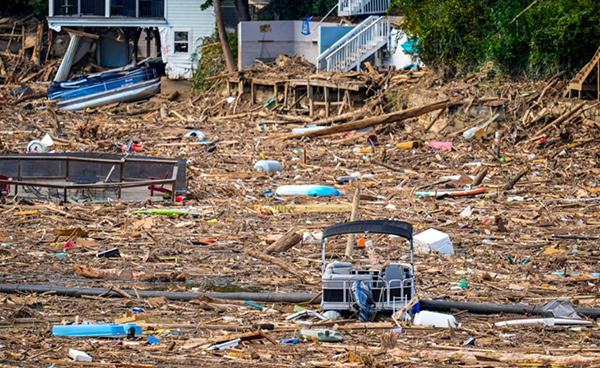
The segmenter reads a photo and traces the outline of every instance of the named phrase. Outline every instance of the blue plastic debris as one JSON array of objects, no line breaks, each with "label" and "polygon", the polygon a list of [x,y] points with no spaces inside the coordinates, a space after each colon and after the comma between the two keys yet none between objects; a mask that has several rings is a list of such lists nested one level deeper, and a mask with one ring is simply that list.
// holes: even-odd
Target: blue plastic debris
[{"label": "blue plastic debris", "polygon": [[298,344],[299,342],[299,338],[289,338],[287,339],[282,339],[281,342],[283,344]]},{"label": "blue plastic debris", "polygon": [[90,324],[68,325],[61,325],[53,326],[52,332],[54,336],[86,337],[113,337],[117,338],[122,337],[127,337],[132,338],[137,334],[142,335],[142,329],[140,325],[129,323],[131,324]]},{"label": "blue plastic debris", "polygon": [[147,341],[150,345],[160,343],[160,339],[157,338],[153,336],[150,336]]},{"label": "blue plastic debris", "polygon": [[144,312],[144,309],[140,307],[133,307],[132,310],[133,312],[137,312],[139,313]]}]

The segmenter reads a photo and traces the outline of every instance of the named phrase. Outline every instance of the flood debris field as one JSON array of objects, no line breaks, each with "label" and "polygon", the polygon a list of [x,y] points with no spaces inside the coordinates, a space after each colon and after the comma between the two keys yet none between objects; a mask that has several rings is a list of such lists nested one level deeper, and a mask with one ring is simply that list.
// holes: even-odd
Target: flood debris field
[{"label": "flood debris field", "polygon": [[[333,321],[306,318],[301,325],[285,318],[294,313],[295,303],[260,303],[272,311],[262,311],[243,302],[204,296],[188,301],[135,295],[141,291],[319,293],[321,286],[320,244],[309,239],[331,224],[349,221],[356,187],[360,187],[358,219],[394,219],[412,222],[416,234],[432,227],[449,235],[455,255],[420,252],[415,257],[418,298],[540,306],[559,298],[568,298],[575,307],[598,308],[599,279],[598,226],[599,121],[595,102],[562,99],[565,82],[555,78],[539,83],[502,83],[487,78],[485,72],[444,85],[432,72],[396,72],[389,74],[354,73],[342,77],[349,83],[371,81],[379,90],[364,102],[353,100],[352,114],[308,117],[305,106],[276,104],[272,109],[262,107],[271,95],[267,93],[253,105],[247,95],[227,96],[222,82],[206,93],[177,102],[160,95],[144,103],[108,106],[75,114],[56,110],[42,100],[22,101],[14,92],[18,85],[3,85],[0,94],[0,150],[4,153],[24,153],[29,141],[51,134],[57,154],[79,151],[121,153],[120,146],[131,139],[144,143],[145,151],[132,154],[187,159],[188,192],[182,202],[150,200],[105,203],[54,203],[22,198],[2,197],[0,241],[0,279],[3,285],[37,285],[107,289],[128,296],[86,295],[78,298],[56,295],[54,291],[0,293],[0,367],[63,366],[149,367],[194,366],[263,366],[267,367],[394,366],[594,366],[600,358],[598,324],[496,327],[495,322],[527,316],[450,311],[461,325],[451,328],[435,328],[380,316],[377,321],[362,323],[354,317]],[[85,322],[138,323],[145,332],[132,338],[84,338],[52,336],[52,326]],[[332,197],[278,197],[275,189],[284,184],[318,184],[336,187],[343,195]],[[344,342],[301,341],[295,345],[280,342],[295,337],[300,327],[337,329]],[[305,239],[283,252],[267,252],[266,248],[291,229]],[[278,160],[284,168],[281,173],[256,172],[252,167],[260,159]],[[436,196],[436,191],[463,190],[469,186],[486,188],[483,194],[460,196]],[[173,209],[185,212],[179,215],[133,214],[141,209]],[[308,131],[309,138],[291,132],[310,123],[337,127]],[[83,351],[94,359],[90,364],[68,358],[69,348]],[[468,139],[462,134],[498,115],[495,120]],[[97,253],[118,247],[121,257],[97,258]],[[224,351],[210,347],[239,338],[238,344]],[[199,129],[209,142],[183,136]],[[355,248],[355,259],[367,259],[363,249]],[[253,74],[283,73],[274,67]],[[325,73],[310,78],[343,78]],[[305,309],[318,310],[318,304],[304,304]],[[419,197],[416,192],[433,192],[433,196]]]}]

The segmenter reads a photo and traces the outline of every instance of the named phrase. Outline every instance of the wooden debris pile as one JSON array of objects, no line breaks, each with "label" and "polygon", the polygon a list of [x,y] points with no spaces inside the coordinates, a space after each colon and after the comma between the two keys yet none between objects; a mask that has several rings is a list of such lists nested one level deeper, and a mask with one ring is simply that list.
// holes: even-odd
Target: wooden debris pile
[{"label": "wooden debris pile", "polygon": [[51,52],[54,40],[53,33],[45,30],[45,22],[38,21],[31,15],[21,19],[0,18],[0,50],[4,50],[0,54],[0,83],[7,85],[16,85],[28,83],[34,81],[49,81],[58,66],[58,60],[51,60]]},{"label": "wooden debris pile", "polygon": [[[335,321],[306,320],[306,326],[285,319],[294,312],[294,304],[263,302],[264,311],[239,301],[202,297],[189,302],[169,300],[164,297],[139,298],[122,291],[253,292],[319,293],[321,284],[319,232],[326,226],[351,219],[352,195],[360,185],[358,219],[392,218],[412,222],[417,234],[432,227],[450,235],[456,254],[425,253],[416,255],[417,287],[420,298],[505,304],[543,305],[558,298],[568,298],[576,307],[599,307],[598,220],[600,114],[594,103],[562,99],[561,81],[498,84],[483,74],[446,84],[427,72],[419,79],[402,71],[389,74],[350,73],[330,78],[385,79],[388,88],[368,106],[353,105],[353,112],[324,118],[308,118],[301,108],[268,109],[243,97],[211,93],[181,102],[155,99],[145,104],[105,107],[90,112],[70,113],[50,109],[30,110],[21,105],[0,106],[0,140],[8,152],[24,152],[28,142],[49,133],[55,140],[55,152],[94,151],[120,151],[115,143],[134,139],[145,144],[145,151],[132,154],[187,158],[189,175],[186,199],[176,207],[186,213],[175,216],[133,214],[134,210],[169,207],[159,195],[145,202],[59,204],[25,198],[3,198],[0,210],[5,226],[0,231],[0,276],[5,284],[34,284],[107,289],[129,297],[86,296],[79,298],[45,295],[0,294],[0,365],[25,367],[31,364],[65,366],[82,364],[68,360],[68,348],[84,351],[99,365],[130,367],[211,366],[396,366],[419,367],[450,365],[509,367],[520,365],[587,366],[598,360],[599,326],[543,326],[496,327],[493,323],[519,316],[481,315],[450,311],[462,325],[451,329],[420,326],[387,318],[365,324],[348,317]],[[80,339],[51,336],[52,325],[80,322],[139,323],[146,333],[133,339]],[[321,184],[337,187],[344,196],[279,198],[272,194],[283,184]],[[343,334],[343,343],[301,341],[293,346],[280,341],[294,338],[299,328],[331,328]],[[282,173],[257,172],[252,167],[260,159],[278,160],[284,168]],[[462,191],[470,186],[486,188],[484,194],[468,196],[435,195],[443,191]],[[328,126],[318,134],[292,135],[292,129],[312,124]],[[121,257],[98,258],[97,253],[118,247]],[[223,351],[209,347],[239,339],[238,345]],[[200,129],[206,141],[184,135]],[[355,262],[367,258],[357,247]]]}]

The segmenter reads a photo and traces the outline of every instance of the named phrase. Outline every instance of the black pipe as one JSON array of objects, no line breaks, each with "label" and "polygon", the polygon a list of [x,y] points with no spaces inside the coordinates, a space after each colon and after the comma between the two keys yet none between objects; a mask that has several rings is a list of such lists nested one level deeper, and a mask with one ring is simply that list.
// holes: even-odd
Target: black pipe
[{"label": "black pipe", "polygon": [[[232,300],[250,300],[260,302],[276,302],[301,303],[309,301],[317,295],[313,293],[265,293],[243,292],[231,292],[225,293],[207,292],[199,293],[137,290],[137,294],[142,298],[159,297],[164,297],[171,300],[175,300],[190,301],[202,296]],[[52,292],[56,295],[73,297],[90,296],[123,297],[122,295],[114,291],[108,292],[108,289],[98,288],[90,288],[68,287],[37,285],[15,284],[0,284],[0,292],[7,293],[24,293],[28,292],[41,294],[42,293]],[[128,294],[136,298],[136,292],[132,290],[122,290]],[[314,302],[320,303],[320,298]]]},{"label": "black pipe", "polygon": [[[420,300],[419,304],[421,309],[426,310],[442,312],[448,312],[452,309],[461,310],[465,310],[471,313],[478,314],[498,314],[502,313],[507,314],[523,314],[540,315],[542,314],[543,306],[534,306],[521,304],[513,305],[502,304],[484,303],[460,302],[444,300]],[[600,309],[596,308],[574,308],[579,315],[586,316],[595,319],[600,317]]]},{"label": "black pipe", "polygon": [[[137,290],[137,294],[142,298],[163,297],[172,300],[190,301],[202,296],[231,300],[250,300],[260,302],[272,302],[301,303],[310,301],[314,304],[319,304],[320,300],[315,293],[265,293],[243,292],[232,292],[226,293],[208,292],[198,293]],[[425,310],[443,312],[448,312],[452,310],[464,310],[476,314],[523,314],[540,315],[544,306],[533,306],[520,304],[514,305],[485,303],[460,302],[444,300],[420,300],[420,309]],[[115,291],[110,292],[106,289],[98,288],[86,288],[37,285],[0,284],[0,293],[19,293],[33,292],[38,294],[52,292],[56,295],[74,297],[89,296],[124,297]],[[574,308],[578,314],[595,319],[600,317],[600,308]],[[132,290],[122,290],[135,298],[136,293]]]}]

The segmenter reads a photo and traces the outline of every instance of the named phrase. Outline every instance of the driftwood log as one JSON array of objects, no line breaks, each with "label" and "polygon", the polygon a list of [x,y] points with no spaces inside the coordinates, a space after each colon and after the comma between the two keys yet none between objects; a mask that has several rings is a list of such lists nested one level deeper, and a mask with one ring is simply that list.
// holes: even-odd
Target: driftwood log
[{"label": "driftwood log", "polygon": [[302,241],[302,235],[294,229],[290,229],[289,231],[271,245],[265,249],[266,254],[278,253],[283,252],[293,247],[298,244]]},{"label": "driftwood log", "polygon": [[402,121],[406,119],[418,117],[430,112],[442,109],[465,104],[474,105],[498,100],[498,98],[485,98],[481,99],[464,99],[456,101],[444,100],[425,105],[412,108],[405,110],[367,118],[338,125],[332,126],[318,130],[314,130],[299,134],[286,135],[283,139],[300,138],[306,137],[311,138],[345,132],[354,130],[358,130],[378,125]]}]

